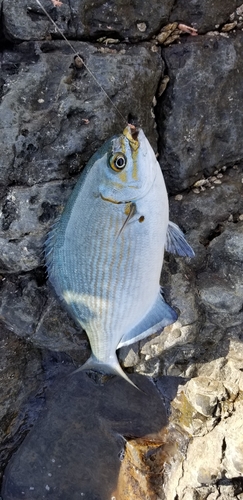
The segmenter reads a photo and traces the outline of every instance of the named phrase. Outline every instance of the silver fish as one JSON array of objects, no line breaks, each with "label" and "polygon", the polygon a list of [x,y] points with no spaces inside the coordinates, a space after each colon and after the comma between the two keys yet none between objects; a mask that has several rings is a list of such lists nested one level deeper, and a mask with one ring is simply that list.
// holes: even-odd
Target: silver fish
[{"label": "silver fish", "polygon": [[168,198],[162,173],[152,148],[142,130],[128,125],[120,136],[115,136],[109,140],[93,155],[83,172],[68,201],[63,213],[51,232],[46,243],[46,259],[49,278],[57,294],[64,302],[68,310],[88,335],[92,351],[92,355],[82,368],[119,374],[131,382],[118,363],[116,350],[146,337],[177,320],[177,314],[162,298],[160,286],[160,277],[165,249],[171,252],[192,257],[194,252],[186,241],[180,229],[168,220]]}]

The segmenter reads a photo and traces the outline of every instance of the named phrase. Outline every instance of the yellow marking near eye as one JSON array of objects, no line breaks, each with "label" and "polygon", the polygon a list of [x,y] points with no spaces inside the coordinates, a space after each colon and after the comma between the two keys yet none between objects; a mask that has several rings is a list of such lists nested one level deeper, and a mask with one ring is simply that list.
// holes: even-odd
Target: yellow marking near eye
[{"label": "yellow marking near eye", "polygon": [[113,185],[113,187],[117,190],[123,189],[124,188],[123,184],[122,184],[118,182],[114,182]]},{"label": "yellow marking near eye", "polygon": [[125,183],[127,182],[127,174],[125,170],[124,169],[121,173],[120,171],[119,177],[122,182]]},{"label": "yellow marking near eye", "polygon": [[132,157],[133,161],[132,178],[137,181],[138,179],[138,174],[137,161],[137,157],[138,151],[133,151]]},{"label": "yellow marking near eye", "polygon": [[121,150],[124,155],[126,152],[125,142],[123,138],[121,140]]},{"label": "yellow marking near eye", "polygon": [[[133,169],[132,170],[132,178],[136,181],[138,180],[138,176],[137,159],[139,147],[139,141],[133,137],[130,131],[130,127],[128,125],[123,131],[123,135],[129,140],[129,144],[132,150]],[[124,141],[123,139],[122,142],[122,148],[125,146]]]}]

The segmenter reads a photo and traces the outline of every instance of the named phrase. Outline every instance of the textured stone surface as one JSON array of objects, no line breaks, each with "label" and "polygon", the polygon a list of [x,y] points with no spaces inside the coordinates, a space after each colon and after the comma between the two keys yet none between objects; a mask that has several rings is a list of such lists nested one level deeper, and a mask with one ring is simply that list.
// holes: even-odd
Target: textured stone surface
[{"label": "textured stone surface", "polygon": [[223,384],[205,377],[198,377],[188,382],[186,387],[185,394],[187,398],[191,404],[198,412],[207,417],[212,416],[215,412],[219,401],[226,398],[226,391]]},{"label": "textured stone surface", "polygon": [[241,84],[243,76],[243,67],[240,55],[243,41],[243,33],[239,31],[228,38],[222,37],[219,33],[215,36],[206,35],[202,37],[193,37],[185,43],[171,46],[163,50],[170,82],[158,105],[158,127],[160,134],[160,154],[161,164],[165,174],[168,187],[173,192],[184,189],[193,184],[202,174],[209,175],[217,168],[226,165],[232,165],[243,157],[243,150],[241,136],[243,121],[239,106],[243,99],[243,89]]},{"label": "textured stone surface", "polygon": [[[203,3],[193,0],[187,2],[168,0],[161,2],[157,0],[153,4],[153,10],[147,2],[142,5],[137,1],[131,5],[123,0],[112,2],[106,2],[102,1],[84,4],[75,0],[68,2],[63,2],[60,7],[55,7],[50,1],[42,0],[42,4],[63,32],[69,37],[86,39],[91,37],[93,39],[104,36],[135,41],[148,39],[169,21],[180,21],[195,26],[201,33],[212,29],[216,26],[227,22],[231,13],[241,4],[240,0],[226,0],[222,3],[218,0],[212,3],[208,0]],[[4,25],[5,35],[11,39],[18,40],[43,39],[50,35],[55,38],[60,36],[35,0],[18,2],[17,0],[2,0],[3,5]]]},{"label": "textured stone surface", "polygon": [[[5,186],[10,182],[30,185],[65,178],[78,172],[83,164],[101,143],[111,135],[120,131],[124,123],[90,75],[84,68],[77,70],[71,67],[73,59],[70,49],[65,42],[24,43],[19,45],[16,53],[8,49],[2,53],[3,79],[3,93],[0,111],[0,119],[4,126],[0,131],[1,146],[0,183]],[[162,63],[158,53],[151,51],[151,45],[137,46],[119,45],[119,49],[102,49],[98,46],[75,42],[74,46],[82,55],[90,69],[123,114],[125,120],[131,111],[139,116],[144,128],[151,131],[153,124],[151,113],[152,101],[161,75]],[[127,86],[133,90],[127,93]]]},{"label": "textured stone surface", "polygon": [[[199,376],[187,382],[184,386],[180,386],[176,397],[172,402],[172,421],[195,438],[188,440],[186,452],[183,460],[178,460],[172,472],[170,479],[166,481],[165,487],[166,499],[173,500],[177,494],[179,498],[188,499],[207,498],[222,498],[226,499],[236,497],[243,492],[242,469],[243,452],[242,447],[242,394],[241,390],[243,378],[241,368],[243,363],[237,367],[223,358],[220,363],[214,361],[203,366],[199,371]],[[202,395],[211,403],[205,407],[205,398],[202,406]],[[200,372],[209,374],[210,378],[202,376]],[[234,390],[233,394],[229,387],[230,383]],[[214,406],[213,414],[211,411]]]},{"label": "textured stone surface", "polygon": [[[41,353],[23,340],[20,340],[12,334],[1,324],[0,329],[0,358],[1,362],[0,377],[0,481],[2,477],[3,469],[14,450],[20,445],[28,429],[33,425],[36,413],[42,397],[43,375],[41,363]],[[27,398],[29,399],[28,404],[25,403]]]},{"label": "textured stone surface", "polygon": [[[56,9],[50,1],[43,0],[44,5],[64,31],[126,119],[129,112],[135,113],[156,151],[158,137],[153,116],[154,95],[158,89],[156,115],[161,162],[170,193],[170,218],[181,226],[196,254],[194,259],[184,259],[166,254],[161,281],[166,299],[178,312],[178,321],[157,335],[119,351],[120,360],[127,370],[153,377],[166,408],[169,420],[168,427],[153,441],[130,439],[120,470],[115,496],[135,498],[148,496],[157,500],[223,500],[243,498],[242,441],[243,348],[242,343],[243,306],[242,249],[243,245],[242,90],[242,30],[243,6],[238,1],[210,2],[161,2],[151,10],[151,6],[121,2],[97,2],[93,4],[71,1]],[[76,68],[71,50],[59,37],[34,0],[28,3],[2,0],[0,100],[0,311],[1,329],[0,362],[1,375],[0,396],[1,401],[0,468],[1,473],[15,449],[21,455],[27,442],[19,446],[36,417],[40,400],[44,401],[45,389],[64,368],[71,371],[86,360],[90,353],[87,338],[67,315],[47,285],[42,255],[43,242],[50,227],[61,212],[82,167],[104,140],[123,129],[123,121],[85,68]],[[193,24],[202,33],[219,25],[215,32],[196,37],[181,36],[173,45],[160,49],[152,35],[157,34],[165,24],[172,21]],[[122,382],[111,378],[100,382],[110,388]],[[80,412],[74,419],[73,430],[81,427]],[[132,397],[127,399],[126,409],[131,408]],[[108,418],[107,413],[102,423],[104,431]],[[159,84],[165,67],[165,79]],[[131,43],[149,39],[148,43]]]},{"label": "textured stone surface", "polygon": [[[101,1],[85,4],[76,0],[67,3],[63,2],[62,6],[55,8],[50,1],[42,0],[43,5],[55,21],[60,29],[69,37],[74,38],[86,37],[98,38],[105,35],[109,37],[118,37],[121,39],[128,38],[133,41],[144,40],[153,34],[160,28],[161,24],[166,24],[173,4],[173,0],[156,1],[153,5],[153,10],[146,1],[143,5],[137,0],[131,4],[123,0],[108,2]],[[55,28],[47,18],[38,4],[33,0],[29,2],[25,0],[20,3],[16,0],[3,0],[3,12],[5,23],[5,32],[7,36],[12,39],[19,40],[42,39],[49,35],[60,37]]]},{"label": "textured stone surface", "polygon": [[88,343],[85,335],[68,316],[66,312],[58,302],[53,293],[44,285],[40,285],[37,278],[27,273],[17,277],[13,277],[9,280],[2,278],[0,313],[2,324],[19,337],[24,338],[39,347],[59,351],[63,351],[78,350],[74,357],[81,363],[85,361],[88,356],[89,350]]},{"label": "textured stone surface", "polygon": [[243,450],[242,427],[242,422],[237,415],[242,415],[243,409],[243,401],[241,400],[235,404],[234,408],[235,412],[225,423],[225,450],[223,459],[222,464],[226,471],[226,477],[231,478],[243,476]]},{"label": "textured stone surface", "polygon": [[182,0],[178,0],[174,3],[170,17],[170,21],[180,21],[192,25],[199,30],[199,33],[204,33],[228,21],[230,14],[242,3],[241,0],[226,0],[223,2],[220,0],[213,1],[209,0],[202,2],[199,0],[185,2]]},{"label": "textured stone surface", "polygon": [[43,244],[46,231],[62,211],[64,204],[71,192],[72,183],[55,181],[51,181],[44,184],[36,185],[29,187],[17,187],[9,188],[7,195],[3,198],[1,206],[1,214],[0,247],[1,251],[0,264],[1,271],[16,273],[23,271],[30,271],[40,266],[43,262]]}]

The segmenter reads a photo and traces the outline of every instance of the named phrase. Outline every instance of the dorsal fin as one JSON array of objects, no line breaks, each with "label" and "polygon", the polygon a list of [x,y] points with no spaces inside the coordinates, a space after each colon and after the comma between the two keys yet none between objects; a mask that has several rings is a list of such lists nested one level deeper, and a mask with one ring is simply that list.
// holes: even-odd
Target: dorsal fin
[{"label": "dorsal fin", "polygon": [[44,246],[45,263],[47,270],[49,279],[51,276],[52,267],[53,261],[53,250],[56,240],[57,229],[61,215],[59,215],[52,226],[45,241]]},{"label": "dorsal fin", "polygon": [[191,247],[187,242],[184,236],[184,235],[178,226],[174,223],[170,221],[169,221],[167,230],[166,239],[165,250],[171,253],[180,255],[181,256],[193,257],[196,255]]}]

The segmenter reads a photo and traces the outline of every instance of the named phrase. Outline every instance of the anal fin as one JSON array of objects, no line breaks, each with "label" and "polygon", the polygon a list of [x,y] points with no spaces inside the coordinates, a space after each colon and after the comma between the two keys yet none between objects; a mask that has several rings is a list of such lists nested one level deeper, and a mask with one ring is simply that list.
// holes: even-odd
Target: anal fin
[{"label": "anal fin", "polygon": [[117,347],[118,348],[129,345],[133,343],[141,340],[157,332],[162,329],[166,326],[173,323],[177,320],[177,315],[175,311],[165,302],[162,296],[159,293],[153,306],[145,317],[135,327],[122,337],[120,342]]}]

